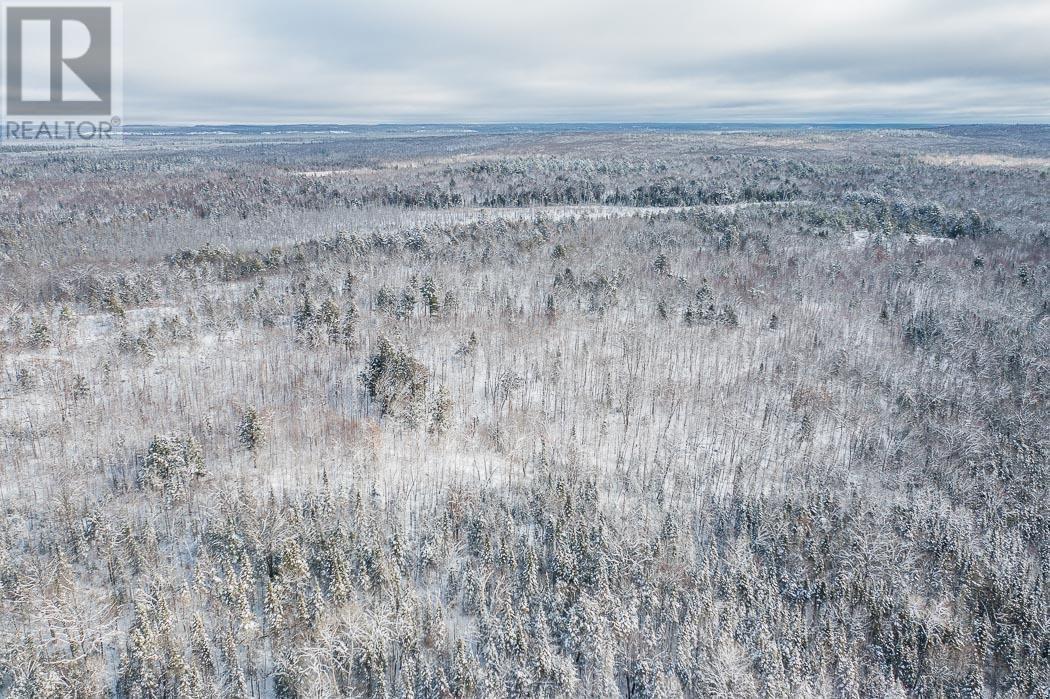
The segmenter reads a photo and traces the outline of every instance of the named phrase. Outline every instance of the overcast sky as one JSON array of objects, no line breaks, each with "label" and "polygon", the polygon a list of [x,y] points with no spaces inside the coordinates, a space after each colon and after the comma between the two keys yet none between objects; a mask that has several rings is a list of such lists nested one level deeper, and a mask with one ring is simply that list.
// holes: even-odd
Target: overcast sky
[{"label": "overcast sky", "polygon": [[1050,122],[1050,0],[474,0],[125,0],[125,111],[128,122],[308,122],[679,121]]}]

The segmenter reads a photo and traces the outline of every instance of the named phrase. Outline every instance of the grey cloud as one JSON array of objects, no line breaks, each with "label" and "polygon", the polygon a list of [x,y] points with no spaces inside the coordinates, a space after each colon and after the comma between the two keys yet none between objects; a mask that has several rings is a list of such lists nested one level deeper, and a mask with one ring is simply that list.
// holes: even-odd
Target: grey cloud
[{"label": "grey cloud", "polygon": [[1011,0],[994,5],[976,0],[885,0],[879,4],[847,0],[811,0],[792,4],[766,0],[725,3],[652,0],[646,5],[625,0],[515,3],[498,0],[392,0],[382,3],[336,0],[228,0],[220,5],[203,0],[138,0],[126,6],[128,118],[134,121],[578,121],[643,120],[666,121],[741,120],[1050,121],[1050,4],[1028,0]]}]

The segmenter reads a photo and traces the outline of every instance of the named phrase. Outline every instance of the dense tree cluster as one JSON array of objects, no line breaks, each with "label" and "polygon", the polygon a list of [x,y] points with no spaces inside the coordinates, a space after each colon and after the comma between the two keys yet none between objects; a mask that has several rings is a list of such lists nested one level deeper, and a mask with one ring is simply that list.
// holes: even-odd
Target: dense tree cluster
[{"label": "dense tree cluster", "polygon": [[[137,180],[119,204],[104,193],[75,192],[59,207],[29,197],[0,233],[0,506],[0,696],[730,697],[1045,696],[1050,690],[1050,502],[1047,302],[1050,238],[1037,227],[1048,205],[1029,189],[1038,170],[952,165],[973,136],[883,133],[484,136],[237,145],[205,157],[195,144],[147,146],[136,153],[19,155],[3,166],[8,196],[54,173],[82,186]],[[1046,142],[1023,130],[980,142],[981,149],[1008,154]],[[127,223],[155,216],[144,231]]]}]

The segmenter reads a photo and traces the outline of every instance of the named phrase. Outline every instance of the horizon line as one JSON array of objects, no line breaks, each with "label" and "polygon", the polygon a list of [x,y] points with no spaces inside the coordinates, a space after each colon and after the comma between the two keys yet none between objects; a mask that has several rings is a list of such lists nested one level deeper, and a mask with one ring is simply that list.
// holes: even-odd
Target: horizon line
[{"label": "horizon line", "polygon": [[902,127],[1003,126],[1032,127],[1050,127],[1050,121],[901,121],[861,120],[857,121],[755,120],[677,121],[654,120],[650,121],[541,121],[537,120],[517,121],[395,121],[353,122],[296,120],[296,121],[148,121],[125,123],[125,128],[135,128],[148,126],[174,128],[219,127],[287,127],[291,126],[316,127],[333,126],[359,128],[394,127],[424,127],[475,126],[488,127],[511,126],[653,126],[676,127],[716,126],[799,126],[822,127],[847,126]]}]

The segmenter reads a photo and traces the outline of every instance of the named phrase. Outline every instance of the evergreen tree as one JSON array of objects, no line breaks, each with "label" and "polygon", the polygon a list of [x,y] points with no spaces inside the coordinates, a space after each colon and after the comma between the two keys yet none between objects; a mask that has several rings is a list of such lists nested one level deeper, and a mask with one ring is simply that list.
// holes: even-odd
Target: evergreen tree
[{"label": "evergreen tree", "polygon": [[251,453],[253,458],[257,457],[258,452],[264,442],[265,436],[265,432],[262,419],[254,407],[247,407],[243,413],[238,428],[238,437],[240,445],[245,449]]}]

